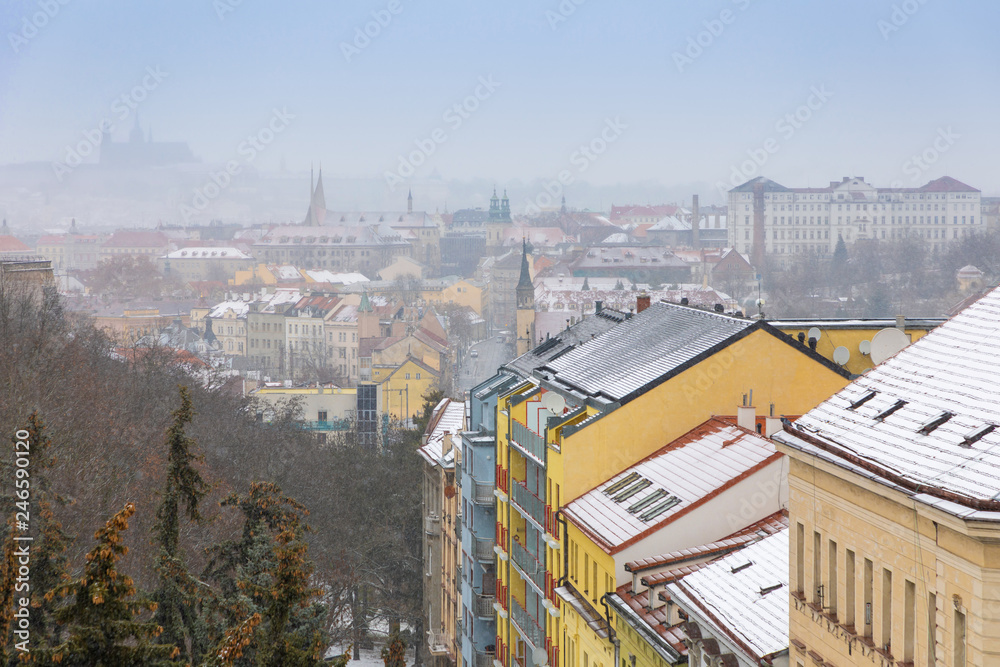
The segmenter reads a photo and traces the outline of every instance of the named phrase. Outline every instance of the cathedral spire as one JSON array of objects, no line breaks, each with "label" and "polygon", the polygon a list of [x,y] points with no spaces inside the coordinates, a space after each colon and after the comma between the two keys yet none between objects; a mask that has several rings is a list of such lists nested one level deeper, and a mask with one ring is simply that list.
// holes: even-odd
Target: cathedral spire
[{"label": "cathedral spire", "polygon": [[413,210],[413,204],[412,189],[408,189],[407,208],[407,212],[412,214]]}]

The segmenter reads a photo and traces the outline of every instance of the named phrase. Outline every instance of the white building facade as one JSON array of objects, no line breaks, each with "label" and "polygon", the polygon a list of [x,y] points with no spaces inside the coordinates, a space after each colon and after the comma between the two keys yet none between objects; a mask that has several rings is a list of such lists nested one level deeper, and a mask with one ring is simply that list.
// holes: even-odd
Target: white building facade
[{"label": "white building facade", "polygon": [[892,240],[910,236],[922,237],[933,249],[939,249],[949,242],[972,234],[986,232],[986,227],[981,212],[980,191],[949,177],[942,177],[917,188],[877,188],[864,181],[863,177],[847,177],[824,188],[789,188],[759,176],[729,191],[729,245],[749,254],[753,250],[755,217],[759,213],[762,220],[764,249],[767,254],[786,260],[791,256],[809,254],[824,256],[832,254],[840,236],[847,244],[866,239]]}]

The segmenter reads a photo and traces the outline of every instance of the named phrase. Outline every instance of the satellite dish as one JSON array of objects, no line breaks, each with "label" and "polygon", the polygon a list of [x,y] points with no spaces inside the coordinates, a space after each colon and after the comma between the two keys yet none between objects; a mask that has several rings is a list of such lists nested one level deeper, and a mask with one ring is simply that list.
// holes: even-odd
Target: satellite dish
[{"label": "satellite dish", "polygon": [[532,649],[532,661],[535,666],[542,666],[547,664],[548,657],[546,649],[543,647],[537,647]]},{"label": "satellite dish", "polygon": [[880,364],[896,354],[909,345],[910,341],[907,335],[901,330],[894,328],[886,328],[881,330],[872,338],[871,342],[870,355],[873,363],[876,365]]},{"label": "satellite dish", "polygon": [[541,399],[542,407],[550,411],[555,415],[561,415],[566,405],[565,399],[562,396],[555,392],[549,391],[544,394]]},{"label": "satellite dish", "polygon": [[843,366],[849,361],[850,357],[850,353],[847,347],[842,346],[838,346],[834,351],[833,356],[833,360],[839,365]]},{"label": "satellite dish", "polygon": [[813,327],[809,329],[807,336],[808,339],[814,339],[818,341],[821,336],[821,331],[818,327]]},{"label": "satellite dish", "polygon": [[859,344],[859,352],[863,355],[870,355],[872,347],[870,340],[862,340]]}]

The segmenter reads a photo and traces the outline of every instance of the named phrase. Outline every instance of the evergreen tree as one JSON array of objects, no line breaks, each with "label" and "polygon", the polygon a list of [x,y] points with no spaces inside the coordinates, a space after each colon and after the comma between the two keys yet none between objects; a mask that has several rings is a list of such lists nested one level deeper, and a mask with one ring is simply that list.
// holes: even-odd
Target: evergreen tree
[{"label": "evergreen tree", "polygon": [[838,239],[833,256],[831,260],[830,268],[831,278],[834,285],[838,287],[843,287],[847,281],[849,269],[848,265],[849,259],[847,248],[842,236],[838,234]]},{"label": "evergreen tree", "polygon": [[398,633],[393,633],[389,638],[386,646],[382,649],[381,654],[385,667],[405,667],[406,663],[405,658],[406,644]]},{"label": "evergreen tree", "polygon": [[254,482],[246,496],[230,495],[221,505],[237,507],[244,516],[243,536],[237,541],[228,541],[214,547],[206,576],[219,583],[219,612],[222,626],[230,628],[215,653],[217,664],[248,665],[321,665],[324,638],[320,628],[325,608],[315,600],[320,592],[308,584],[313,569],[308,559],[304,535],[307,529],[301,520],[309,512],[300,504],[284,495],[274,483]]},{"label": "evergreen tree", "polygon": [[71,602],[55,611],[56,620],[67,628],[67,639],[56,646],[32,653],[32,658],[44,663],[57,663],[71,667],[79,666],[172,665],[180,650],[174,645],[153,643],[163,630],[155,621],[139,621],[136,617],[148,611],[155,611],[155,602],[135,600],[136,590],[132,580],[117,570],[117,562],[129,551],[122,541],[122,533],[128,529],[128,520],[136,510],[130,502],[95,534],[96,546],[87,554],[85,569],[80,577],[62,585],[47,594],[49,598],[72,598]]},{"label": "evergreen tree", "polygon": [[[14,438],[14,442],[26,443],[27,447],[15,443],[15,451],[28,461],[28,466],[17,468],[12,509],[29,516],[27,531],[17,529],[13,522],[9,525],[0,562],[0,634],[4,639],[5,662],[15,660],[17,653],[14,644],[23,639],[12,632],[16,603],[22,599],[30,600],[30,648],[34,650],[49,646],[58,641],[58,632],[54,619],[55,603],[44,594],[69,581],[68,562],[65,552],[71,540],[55,517],[52,504],[64,500],[52,492],[48,472],[54,464],[50,441],[45,432],[44,423],[36,411],[28,419],[25,438]],[[31,581],[18,580],[18,554],[27,551],[31,560]],[[15,535],[31,540],[15,541]]]},{"label": "evergreen tree", "polygon": [[614,290],[618,291],[625,290],[624,285],[621,279],[619,279],[616,283],[614,287]]},{"label": "evergreen tree", "polygon": [[157,607],[154,619],[164,630],[160,640],[178,648],[182,657],[195,663],[199,661],[207,646],[206,628],[200,610],[201,586],[189,574],[179,547],[181,504],[188,521],[201,523],[199,504],[210,488],[194,465],[203,459],[192,451],[197,443],[186,435],[185,426],[193,420],[194,411],[187,387],[179,386],[181,405],[173,414],[174,420],[166,432],[167,460],[167,478],[154,529],[155,540],[160,548],[157,564],[159,584],[153,595]]}]

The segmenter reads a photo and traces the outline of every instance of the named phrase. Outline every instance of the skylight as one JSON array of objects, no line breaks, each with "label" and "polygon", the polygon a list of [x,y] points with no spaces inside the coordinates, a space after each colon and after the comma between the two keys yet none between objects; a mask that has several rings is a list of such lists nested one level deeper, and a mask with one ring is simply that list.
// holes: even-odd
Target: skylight
[{"label": "skylight", "polygon": [[854,410],[861,406],[876,396],[878,392],[871,390],[863,395],[859,398],[850,404],[849,409]]},{"label": "skylight", "polygon": [[964,446],[969,446],[978,441],[997,428],[995,424],[984,424],[965,435],[962,444]]},{"label": "skylight", "polygon": [[922,425],[918,432],[924,435],[928,435],[941,425],[946,422],[954,416],[954,413],[945,411]]},{"label": "skylight", "polygon": [[604,491],[607,495],[612,495],[616,492],[640,477],[639,473],[633,472],[609,486]]},{"label": "skylight", "polygon": [[640,520],[645,522],[660,515],[680,502],[680,499],[674,496],[670,496],[665,500],[659,503],[638,517]]},{"label": "skylight", "polygon": [[643,499],[628,508],[628,512],[635,513],[647,507],[656,501],[668,495],[666,491],[662,489],[658,489]]},{"label": "skylight", "polygon": [[906,405],[908,401],[901,400],[897,400],[894,404],[875,417],[875,421],[882,421]]},{"label": "skylight", "polygon": [[612,499],[616,502],[621,502],[633,496],[640,491],[652,485],[651,480],[641,479],[621,492]]}]

